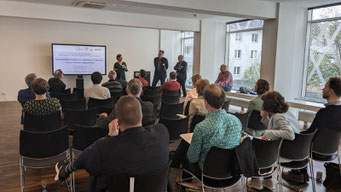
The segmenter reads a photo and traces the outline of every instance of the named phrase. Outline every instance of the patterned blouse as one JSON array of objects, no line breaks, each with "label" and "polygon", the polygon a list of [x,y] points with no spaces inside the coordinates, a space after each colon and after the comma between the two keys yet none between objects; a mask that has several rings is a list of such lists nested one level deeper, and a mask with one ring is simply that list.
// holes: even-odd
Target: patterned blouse
[{"label": "patterned blouse", "polygon": [[205,120],[196,125],[193,135],[191,143],[187,153],[188,160],[193,163],[198,162],[201,169],[203,168],[204,161],[207,153],[213,146],[225,149],[231,149],[239,145],[241,138],[242,126],[240,120],[236,116],[229,114],[223,109],[220,110],[209,112],[206,116]]},{"label": "patterned blouse", "polygon": [[23,111],[29,113],[33,115],[40,116],[48,115],[56,112],[60,110],[61,105],[58,99],[54,98],[46,98],[48,99],[38,100],[31,100],[26,102],[23,107]]}]

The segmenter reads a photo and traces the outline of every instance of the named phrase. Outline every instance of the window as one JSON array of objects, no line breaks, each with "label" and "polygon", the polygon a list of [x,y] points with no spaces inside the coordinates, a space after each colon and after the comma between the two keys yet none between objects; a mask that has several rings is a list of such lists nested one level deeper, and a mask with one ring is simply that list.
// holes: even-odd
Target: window
[{"label": "window", "polygon": [[186,85],[192,86],[191,78],[193,73],[193,57],[194,39],[194,32],[182,32],[181,37],[181,51],[185,61],[187,62],[187,76]]},{"label": "window", "polygon": [[311,100],[322,100],[322,89],[330,77],[339,76],[341,75],[341,61],[340,57],[341,53],[341,5],[337,5],[333,6],[311,9],[308,12],[307,44],[306,48],[305,73],[304,89],[303,90],[302,96]]},{"label": "window", "polygon": [[236,36],[235,40],[237,41],[241,41],[242,39],[242,34],[241,33],[237,33],[235,34]]},{"label": "window", "polygon": [[240,74],[240,67],[234,67],[234,74]]},{"label": "window", "polygon": [[240,59],[241,57],[241,50],[235,50],[235,57],[236,59]]},{"label": "window", "polygon": [[[233,89],[238,89],[242,86],[246,87],[253,88],[256,82],[260,77],[260,68],[262,45],[262,36],[263,20],[246,20],[238,22],[227,23],[226,54],[225,62],[228,66],[228,70],[233,74]],[[241,37],[245,40],[241,41],[237,41],[237,36]],[[258,43],[254,43],[255,40]]]},{"label": "window", "polygon": [[257,54],[257,50],[251,50],[251,58],[254,59],[256,58]]}]

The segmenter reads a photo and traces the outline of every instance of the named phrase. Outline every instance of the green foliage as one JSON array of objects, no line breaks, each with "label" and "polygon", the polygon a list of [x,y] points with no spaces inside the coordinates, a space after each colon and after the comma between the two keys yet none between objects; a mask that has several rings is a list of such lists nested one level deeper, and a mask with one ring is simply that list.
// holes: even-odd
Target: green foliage
[{"label": "green foliage", "polygon": [[243,75],[242,80],[248,83],[249,87],[254,87],[255,84],[260,77],[260,63],[258,62],[254,62],[250,67],[245,70]]}]

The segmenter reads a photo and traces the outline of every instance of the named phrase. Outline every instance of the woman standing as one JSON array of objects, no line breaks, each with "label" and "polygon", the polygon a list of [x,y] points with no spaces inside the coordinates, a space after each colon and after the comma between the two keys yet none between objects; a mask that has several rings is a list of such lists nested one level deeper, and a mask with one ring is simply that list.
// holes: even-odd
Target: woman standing
[{"label": "woman standing", "polygon": [[116,58],[117,60],[117,61],[114,65],[114,69],[116,72],[121,71],[121,78],[124,80],[126,80],[125,73],[126,72],[128,71],[127,66],[125,62],[123,62],[123,59],[122,54],[117,54]]}]

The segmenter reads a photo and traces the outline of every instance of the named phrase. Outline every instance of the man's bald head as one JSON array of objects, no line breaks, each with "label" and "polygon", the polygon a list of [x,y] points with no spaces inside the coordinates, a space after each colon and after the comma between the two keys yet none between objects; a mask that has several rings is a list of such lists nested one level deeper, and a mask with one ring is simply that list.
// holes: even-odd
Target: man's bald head
[{"label": "man's bald head", "polygon": [[207,86],[206,87],[204,91],[204,98],[210,106],[216,109],[220,109],[222,107],[225,100],[225,93],[220,86],[212,84]]},{"label": "man's bald head", "polygon": [[117,117],[119,120],[121,124],[128,126],[133,126],[138,124],[142,122],[142,111],[140,102],[135,98],[131,96],[122,96],[118,101],[115,106],[115,109]]}]

